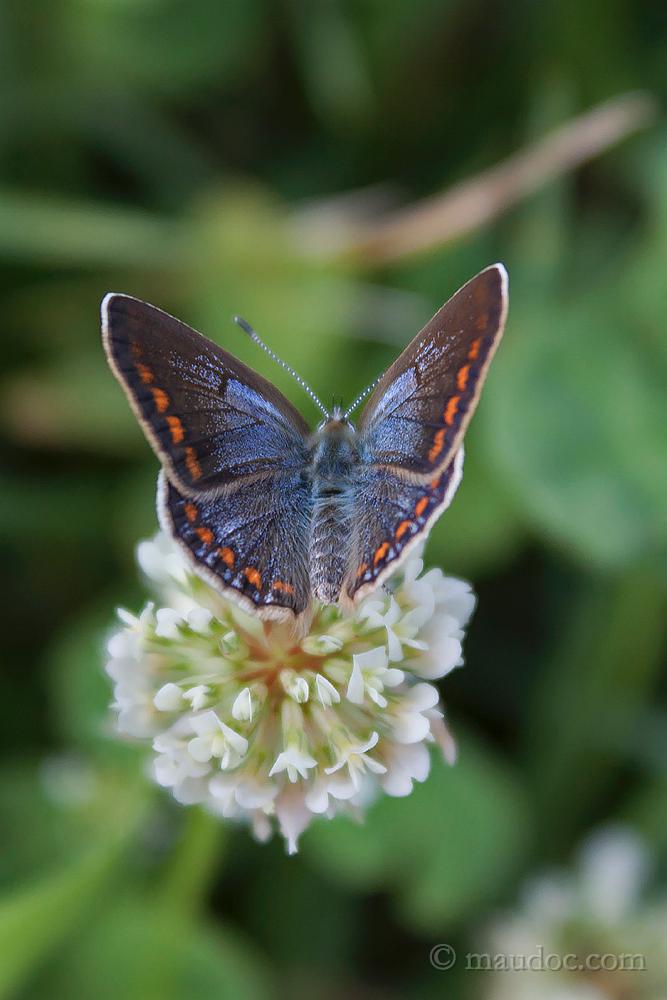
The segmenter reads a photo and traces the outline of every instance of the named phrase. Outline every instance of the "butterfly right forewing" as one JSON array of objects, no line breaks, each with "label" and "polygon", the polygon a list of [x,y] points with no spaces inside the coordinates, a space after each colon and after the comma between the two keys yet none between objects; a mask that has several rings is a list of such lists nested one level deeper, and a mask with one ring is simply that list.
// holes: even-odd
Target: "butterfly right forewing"
[{"label": "butterfly right forewing", "polygon": [[449,505],[461,480],[463,457],[462,440],[476,405],[491,360],[502,335],[507,311],[507,274],[499,263],[481,272],[449,299],[380,379],[363,412],[359,426],[359,445],[363,461],[353,487],[355,537],[350,568],[343,589],[344,600],[359,601],[400,566],[410,550],[425,538],[434,521]]},{"label": "butterfly right forewing", "polygon": [[365,458],[370,464],[393,467],[400,474],[413,481],[426,482],[449,465],[462,440],[477,403],[489,365],[503,332],[507,309],[507,275],[503,265],[497,264],[486,269],[472,279],[447,301],[381,378],[362,413],[359,425],[360,441]]}]

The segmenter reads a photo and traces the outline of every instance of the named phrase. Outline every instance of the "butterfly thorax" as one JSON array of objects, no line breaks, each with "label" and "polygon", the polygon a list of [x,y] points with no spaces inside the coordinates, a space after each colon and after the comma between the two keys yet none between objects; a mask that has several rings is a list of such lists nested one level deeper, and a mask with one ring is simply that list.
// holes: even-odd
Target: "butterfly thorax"
[{"label": "butterfly thorax", "polygon": [[311,485],[313,505],[309,546],[309,559],[312,590],[317,599],[325,603],[333,603],[337,601],[350,564],[350,547],[352,535],[353,490],[355,470],[359,462],[356,431],[349,421],[333,418],[320,426],[315,436],[307,473]]}]

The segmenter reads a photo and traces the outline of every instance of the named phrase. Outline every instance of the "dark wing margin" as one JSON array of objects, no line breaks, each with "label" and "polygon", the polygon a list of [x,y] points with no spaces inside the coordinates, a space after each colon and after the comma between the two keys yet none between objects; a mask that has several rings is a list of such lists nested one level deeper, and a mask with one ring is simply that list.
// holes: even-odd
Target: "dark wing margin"
[{"label": "dark wing margin", "polygon": [[495,264],[476,275],[446,302],[382,377],[363,410],[359,424],[360,441],[366,461],[373,465],[393,467],[411,481],[426,482],[449,465],[460,444],[477,404],[490,363],[503,333],[508,305],[508,276],[502,264]]},{"label": "dark wing margin", "polygon": [[448,467],[426,484],[408,482],[390,469],[370,466],[360,470],[355,486],[355,563],[343,587],[343,601],[359,602],[399,568],[411,550],[424,541],[432,525],[451,503],[462,477],[464,453],[461,446]]},{"label": "dark wing margin", "polygon": [[163,470],[158,480],[157,508],[161,527],[173,537],[195,571],[222,595],[235,601],[245,610],[265,618],[288,620],[298,618],[309,610],[311,602],[307,543],[311,501],[307,488],[298,474],[273,481],[266,480],[251,482],[229,494],[212,497],[188,498],[171,483]]},{"label": "dark wing margin", "polygon": [[217,345],[167,313],[130,296],[109,293],[102,302],[102,337],[109,364],[122,386],[148,440],[173,481],[183,493],[191,496],[223,492],[244,478],[278,475],[288,468],[300,468],[307,457],[305,441],[310,429],[298,411],[272,384]]}]

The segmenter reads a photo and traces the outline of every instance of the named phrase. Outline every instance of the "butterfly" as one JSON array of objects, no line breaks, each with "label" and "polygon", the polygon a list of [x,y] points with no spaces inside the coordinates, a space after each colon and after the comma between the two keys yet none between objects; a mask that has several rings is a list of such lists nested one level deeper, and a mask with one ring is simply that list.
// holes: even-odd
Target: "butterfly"
[{"label": "butterfly", "polygon": [[[299,412],[271,383],[216,344],[158,308],[124,294],[108,293],[102,302],[102,335],[108,361],[162,466],[158,482],[158,514],[161,526],[175,539],[195,571],[220,592],[262,618],[307,622],[316,601],[350,608],[383,583],[427,533],[451,501],[462,477],[464,435],[475,408],[491,361],[503,333],[508,303],[508,278],[503,266],[495,263],[471,279],[444,304],[383,375],[345,411],[335,406],[330,413],[301,378],[269,350],[249,326],[236,318],[250,336],[297,379],[325,415],[313,431]],[[349,418],[352,410],[370,393],[356,427]]]}]

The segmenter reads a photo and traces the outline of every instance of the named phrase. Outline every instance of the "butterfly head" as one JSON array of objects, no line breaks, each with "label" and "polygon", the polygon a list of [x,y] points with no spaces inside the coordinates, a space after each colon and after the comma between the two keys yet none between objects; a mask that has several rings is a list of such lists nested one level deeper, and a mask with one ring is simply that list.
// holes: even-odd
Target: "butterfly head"
[{"label": "butterfly head", "polygon": [[317,430],[319,434],[334,437],[344,437],[352,436],[355,431],[354,425],[348,418],[343,410],[342,406],[334,405],[331,410],[326,416],[318,425]]},{"label": "butterfly head", "polygon": [[337,493],[342,482],[349,477],[350,470],[358,458],[358,446],[355,429],[351,422],[340,413],[333,411],[329,417],[321,421],[314,436],[314,446],[312,454],[312,467],[314,474],[320,481],[328,484],[327,488],[334,487]]}]

